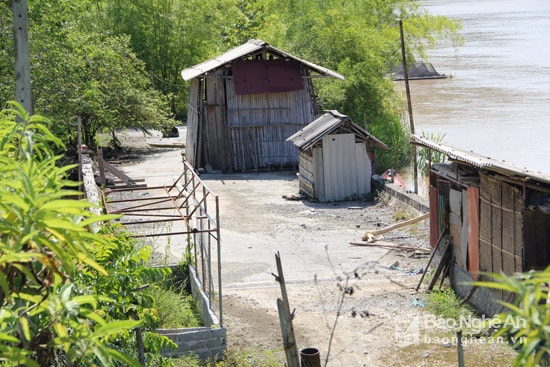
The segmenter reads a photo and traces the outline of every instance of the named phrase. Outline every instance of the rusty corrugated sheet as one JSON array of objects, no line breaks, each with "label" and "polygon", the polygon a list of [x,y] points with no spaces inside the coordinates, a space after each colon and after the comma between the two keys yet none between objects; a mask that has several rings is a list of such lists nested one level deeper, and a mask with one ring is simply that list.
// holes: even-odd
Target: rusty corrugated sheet
[{"label": "rusty corrugated sheet", "polygon": [[471,186],[467,188],[468,214],[468,270],[475,281],[478,276],[480,260],[479,241],[479,188],[477,187]]},{"label": "rusty corrugated sheet", "polygon": [[413,134],[411,137],[411,143],[431,149],[445,154],[449,159],[467,164],[479,168],[502,174],[502,175],[520,180],[530,180],[550,184],[550,176],[544,174],[540,172],[531,170],[517,166],[501,161],[473,152],[467,152],[451,146],[430,140],[426,138]]},{"label": "rusty corrugated sheet", "polygon": [[245,56],[267,50],[282,57],[292,59],[305,65],[311,70],[321,75],[332,77],[343,80],[346,80],[342,75],[323,67],[299,58],[276,48],[263,41],[255,39],[252,39],[247,42],[228,51],[214,58],[195,65],[185,69],[181,72],[182,78],[187,81],[209,72],[241,58]]},{"label": "rusty corrugated sheet", "polygon": [[297,147],[302,150],[308,149],[314,145],[326,135],[331,133],[337,129],[342,124],[349,122],[349,128],[358,136],[375,146],[384,149],[389,149],[385,144],[351,121],[349,117],[338,112],[339,111],[330,110],[308,125],[291,136],[286,139],[291,142]]}]

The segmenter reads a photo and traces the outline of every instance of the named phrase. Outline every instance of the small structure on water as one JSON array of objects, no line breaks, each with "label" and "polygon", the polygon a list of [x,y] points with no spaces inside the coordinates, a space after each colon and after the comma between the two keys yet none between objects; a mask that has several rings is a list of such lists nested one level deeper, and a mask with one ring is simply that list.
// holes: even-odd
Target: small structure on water
[{"label": "small structure on water", "polygon": [[183,79],[190,82],[188,110],[188,127],[186,145],[186,158],[195,168],[206,167],[225,172],[244,171],[296,166],[298,162],[297,150],[285,139],[319,116],[318,108],[312,82],[313,77],[329,77],[344,80],[342,75],[299,58],[276,48],[260,40],[253,39],[212,59],[186,69],[181,72]]},{"label": "small structure on water", "polygon": [[[444,74],[441,74],[437,72],[434,66],[430,63],[419,61],[421,62],[415,62],[409,66],[407,70],[408,80],[432,79],[443,79],[448,77]],[[392,79],[397,81],[404,80],[403,66],[401,65],[395,69],[395,70],[392,74]]]},{"label": "small structure on water", "polygon": [[449,243],[452,252],[450,278],[452,286],[460,296],[468,298],[477,309],[489,315],[501,312],[503,307],[497,300],[513,302],[513,294],[485,288],[476,288],[466,282],[480,279],[480,272],[512,274],[518,272],[545,269],[550,263],[550,176],[493,159],[471,152],[466,152],[413,134],[412,143],[422,147],[444,153],[451,163],[445,164],[433,164],[430,169],[429,182],[430,222],[430,243],[433,248],[440,242],[439,250],[443,252],[443,243]]},{"label": "small structure on water", "polygon": [[351,121],[349,117],[336,111],[327,111],[326,113],[287,139],[299,149],[299,184],[300,192],[321,202],[346,200],[371,193],[371,184],[373,161],[372,147],[388,149],[385,144]]}]

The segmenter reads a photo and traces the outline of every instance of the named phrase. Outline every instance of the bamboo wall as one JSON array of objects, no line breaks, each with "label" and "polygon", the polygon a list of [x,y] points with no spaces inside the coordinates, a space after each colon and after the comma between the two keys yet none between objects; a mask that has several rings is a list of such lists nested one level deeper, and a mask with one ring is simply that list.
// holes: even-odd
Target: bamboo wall
[{"label": "bamboo wall", "polygon": [[227,125],[229,140],[229,150],[231,157],[231,165],[233,170],[256,170],[274,167],[297,166],[298,162],[298,152],[295,146],[285,140],[317,117],[310,97],[308,80],[304,79],[304,90],[281,93],[268,93],[245,95],[235,95],[233,79],[225,79],[226,85],[227,107]]},{"label": "bamboo wall", "polygon": [[480,267],[482,271],[510,274],[522,271],[523,239],[523,209],[524,205],[521,191],[513,186],[503,181],[481,174],[480,195],[480,231],[479,235],[480,247]]}]

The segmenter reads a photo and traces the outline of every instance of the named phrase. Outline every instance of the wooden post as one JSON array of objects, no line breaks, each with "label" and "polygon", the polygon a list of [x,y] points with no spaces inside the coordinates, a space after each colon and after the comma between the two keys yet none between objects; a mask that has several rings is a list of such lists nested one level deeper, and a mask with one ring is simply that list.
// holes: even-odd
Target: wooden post
[{"label": "wooden post", "polygon": [[[405,86],[408,105],[408,110],[411,134],[415,134],[415,129],[414,125],[412,105],[409,85],[405,46],[403,24],[401,18],[399,21],[401,44],[402,58]],[[412,145],[413,150],[413,154],[414,184],[414,193],[418,194],[418,166],[416,150],[416,145]]]},{"label": "wooden post", "polygon": [[464,354],[462,342],[462,330],[460,330],[456,332],[457,338],[457,346],[458,362],[458,366],[460,367],[464,367]]},{"label": "wooden post", "polygon": [[280,253],[276,252],[275,256],[278,275],[273,274],[277,282],[279,282],[281,287],[282,299],[278,298],[277,303],[279,314],[281,329],[283,336],[283,343],[287,360],[288,367],[300,367],[298,351],[292,323],[293,315],[290,310],[283,273],[280,257]]},{"label": "wooden post", "polygon": [[27,0],[12,0],[13,12],[14,43],[15,59],[15,100],[20,103],[28,114],[32,114],[32,96],[31,92],[29,52],[28,29],[28,21]]},{"label": "wooden post", "polygon": [[427,264],[425,269],[415,290],[417,293],[419,289],[425,276],[429,269],[429,267],[433,259],[439,248],[441,242],[445,235],[447,231],[447,228],[444,228],[444,229],[440,235],[439,239],[438,239],[435,247],[433,248],[432,253]]},{"label": "wooden post", "polygon": [[146,366],[145,356],[143,339],[141,326],[140,326],[136,328],[135,327],[136,340],[138,352],[138,357],[140,365],[144,367]]}]

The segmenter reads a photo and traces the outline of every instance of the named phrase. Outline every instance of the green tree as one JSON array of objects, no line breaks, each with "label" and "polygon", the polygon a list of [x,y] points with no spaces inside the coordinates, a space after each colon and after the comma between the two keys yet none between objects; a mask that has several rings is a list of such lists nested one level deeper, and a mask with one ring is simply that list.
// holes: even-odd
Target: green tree
[{"label": "green tree", "polygon": [[[34,110],[56,121],[51,128],[54,134],[60,137],[70,149],[76,147],[77,117],[81,117],[84,129],[84,142],[93,147],[96,132],[113,131],[117,128],[138,127],[168,130],[175,122],[170,116],[168,97],[151,89],[151,83],[143,64],[130,49],[128,37],[114,36],[101,30],[97,24],[97,9],[88,1],[39,0],[29,3],[29,31],[31,74]],[[0,42],[6,59],[0,62],[2,70],[11,76],[10,82],[0,90],[3,100],[13,99],[13,31],[1,26]],[[4,10],[0,16],[0,24],[11,24],[11,10],[3,3]]]},{"label": "green tree", "polygon": [[257,0],[257,11],[262,11],[265,17],[262,28],[255,28],[258,37],[279,47],[308,60],[337,71],[346,77],[346,81],[324,80],[316,81],[320,101],[323,108],[340,110],[365,127],[390,146],[391,150],[379,160],[379,169],[404,165],[410,157],[407,126],[401,126],[401,116],[404,109],[404,102],[394,88],[394,84],[387,76],[393,68],[401,63],[400,35],[397,18],[403,18],[409,62],[413,62],[416,56],[424,56],[427,48],[433,46],[437,39],[448,36],[457,46],[460,42],[456,32],[460,26],[457,22],[438,16],[433,16],[421,9],[415,1],[348,0],[344,1],[292,0]]},{"label": "green tree", "polygon": [[261,28],[265,26],[265,20],[266,14],[263,5],[259,4],[258,0],[236,0],[235,5],[237,10],[233,19],[228,26],[227,24],[222,33],[223,47],[234,47],[242,44],[246,42],[250,39],[257,38]]},{"label": "green tree", "polygon": [[78,199],[80,192],[70,189],[78,184],[66,179],[66,173],[71,167],[57,167],[60,156],[54,155],[52,146],[63,147],[61,140],[55,137],[44,125],[47,121],[37,116],[28,116],[21,106],[13,104],[13,108],[3,111],[0,116],[0,188],[0,255],[0,361],[15,365],[42,366],[57,365],[61,357],[77,365],[86,360],[92,360],[95,364],[112,365],[116,360],[128,365],[139,366],[137,362],[105,344],[113,335],[119,335],[139,325],[139,321],[120,319],[107,321],[98,310],[99,302],[113,302],[108,298],[98,294],[76,295],[73,279],[76,271],[94,271],[100,275],[107,275],[106,270],[95,261],[92,251],[99,244],[108,244],[108,240],[90,230],[90,225],[113,218],[110,216],[95,216],[88,209],[92,204]]},{"label": "green tree", "polygon": [[198,63],[211,56],[215,55],[219,48],[221,28],[223,29],[223,22],[232,18],[233,13],[228,5],[234,1],[222,0],[189,0],[185,1],[169,0],[116,0],[114,1],[99,1],[101,22],[106,31],[119,35],[128,35],[134,52],[142,60],[155,88],[164,94],[173,96],[171,103],[172,110],[178,118],[184,119],[187,109],[187,101],[188,89],[179,72],[185,68]]}]

